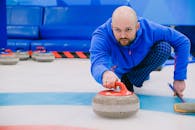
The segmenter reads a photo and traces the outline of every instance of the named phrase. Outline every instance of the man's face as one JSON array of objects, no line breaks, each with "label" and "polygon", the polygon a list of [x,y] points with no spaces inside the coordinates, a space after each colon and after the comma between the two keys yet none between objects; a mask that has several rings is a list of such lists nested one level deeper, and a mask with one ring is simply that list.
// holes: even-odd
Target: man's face
[{"label": "man's face", "polygon": [[112,28],[114,35],[116,39],[122,46],[126,46],[128,45],[135,39],[137,30],[139,29],[139,23],[136,23],[129,20],[130,21],[120,21],[115,20],[112,24]]}]

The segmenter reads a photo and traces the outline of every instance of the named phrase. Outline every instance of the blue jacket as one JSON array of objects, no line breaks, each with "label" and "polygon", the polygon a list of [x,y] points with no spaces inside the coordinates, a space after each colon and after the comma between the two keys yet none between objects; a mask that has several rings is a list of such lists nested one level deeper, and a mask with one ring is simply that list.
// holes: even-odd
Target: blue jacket
[{"label": "blue jacket", "polygon": [[102,84],[102,76],[105,71],[110,70],[114,70],[115,74],[120,78],[125,73],[130,71],[134,67],[138,65],[144,58],[148,53],[153,44],[159,41],[164,41],[169,43],[174,49],[175,55],[176,55],[174,75],[174,80],[182,80],[186,79],[187,72],[188,58],[190,51],[190,42],[187,37],[171,28],[160,25],[140,17],[137,19],[140,23],[140,28],[137,32],[135,40],[128,46],[122,46],[118,43],[113,34],[111,26],[111,18],[109,19],[102,25],[95,30],[92,36],[90,51],[91,69],[91,73],[95,80]]}]

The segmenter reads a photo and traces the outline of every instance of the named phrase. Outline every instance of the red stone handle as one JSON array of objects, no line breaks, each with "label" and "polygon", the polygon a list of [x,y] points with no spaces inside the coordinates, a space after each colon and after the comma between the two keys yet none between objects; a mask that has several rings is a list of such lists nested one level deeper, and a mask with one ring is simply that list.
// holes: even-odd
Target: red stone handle
[{"label": "red stone handle", "polygon": [[133,93],[129,91],[128,90],[125,85],[124,83],[120,82],[116,82],[115,85],[115,89],[118,87],[120,87],[120,91],[110,90],[106,90],[99,92],[99,94],[107,96],[123,96],[132,95]]}]

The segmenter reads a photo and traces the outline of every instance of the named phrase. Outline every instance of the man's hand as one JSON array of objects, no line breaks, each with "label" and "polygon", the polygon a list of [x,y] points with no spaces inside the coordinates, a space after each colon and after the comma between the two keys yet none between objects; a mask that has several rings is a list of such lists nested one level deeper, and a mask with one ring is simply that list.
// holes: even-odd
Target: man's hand
[{"label": "man's hand", "polygon": [[103,84],[103,86],[110,89],[111,88],[115,88],[115,82],[119,80],[119,79],[115,74],[114,72],[110,71],[105,71],[103,74],[102,80]]},{"label": "man's hand", "polygon": [[175,80],[173,83],[174,88],[176,92],[177,92],[179,96],[183,97],[183,92],[185,89],[186,88],[185,81],[183,80],[179,81],[181,80]]}]

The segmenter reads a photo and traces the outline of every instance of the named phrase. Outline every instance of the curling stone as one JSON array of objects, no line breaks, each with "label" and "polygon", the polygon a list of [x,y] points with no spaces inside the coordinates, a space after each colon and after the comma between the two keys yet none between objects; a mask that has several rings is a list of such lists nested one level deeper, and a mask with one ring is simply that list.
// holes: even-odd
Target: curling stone
[{"label": "curling stone", "polygon": [[50,62],[54,61],[55,57],[52,52],[47,52],[45,48],[43,47],[37,47],[37,50],[31,54],[33,55],[31,56],[33,60],[35,60],[39,62]]},{"label": "curling stone", "polygon": [[17,50],[16,53],[16,54],[19,58],[19,60],[28,60],[29,58],[29,53],[26,51],[21,50]]},{"label": "curling stone", "polygon": [[116,82],[115,87],[116,89],[118,85],[120,89],[120,91],[114,90],[105,90],[98,93],[93,99],[92,106],[95,113],[100,116],[110,118],[126,118],[132,115],[133,115],[139,110],[140,106],[139,100],[135,93],[128,91],[125,85],[121,82]]},{"label": "curling stone", "polygon": [[0,57],[0,64],[5,65],[13,65],[17,64],[19,60],[18,56],[11,51],[11,50],[8,49],[4,50],[5,49],[1,50]]},{"label": "curling stone", "polygon": [[32,56],[32,58],[39,62],[50,62],[54,61],[55,57],[54,57],[53,53],[49,52],[44,52],[46,53],[39,52],[41,53],[34,53]]}]

